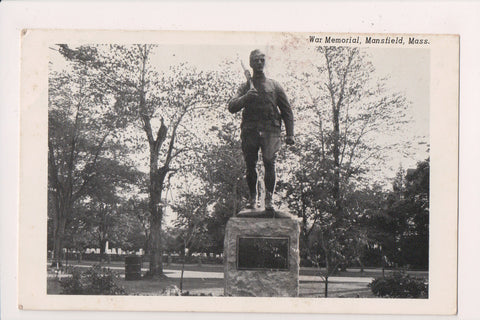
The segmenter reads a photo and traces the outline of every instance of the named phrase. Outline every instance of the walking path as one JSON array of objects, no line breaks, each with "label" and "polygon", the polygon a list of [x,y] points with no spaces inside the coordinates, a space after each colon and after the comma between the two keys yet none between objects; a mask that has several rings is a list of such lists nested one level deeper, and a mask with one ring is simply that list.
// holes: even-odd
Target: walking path
[{"label": "walking path", "polygon": [[[224,275],[223,272],[196,271],[184,270],[184,278],[207,279],[223,279]],[[358,283],[369,283],[374,279],[371,277],[345,277],[331,276],[329,278],[329,282]],[[304,275],[300,275],[299,280],[303,282],[323,282],[323,280],[320,276]],[[165,268],[164,273],[170,278],[179,279],[181,276],[181,270],[171,269]],[[125,270],[125,267],[115,266],[110,266],[107,268],[114,270]],[[91,266],[83,265],[76,265],[75,267],[88,268]],[[140,269],[144,272],[148,271],[148,267]],[[59,275],[59,277],[64,277],[69,275]],[[120,277],[124,277],[123,273]]]}]

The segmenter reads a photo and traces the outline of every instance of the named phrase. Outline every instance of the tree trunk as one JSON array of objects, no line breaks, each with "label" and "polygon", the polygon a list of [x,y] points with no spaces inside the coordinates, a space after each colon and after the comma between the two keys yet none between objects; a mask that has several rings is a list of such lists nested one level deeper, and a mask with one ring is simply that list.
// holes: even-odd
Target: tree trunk
[{"label": "tree trunk", "polygon": [[54,258],[52,262],[52,266],[62,266],[63,240],[65,232],[66,220],[66,209],[60,208],[57,212],[55,219],[54,233],[53,238],[54,246],[53,250],[54,254]]},{"label": "tree trunk", "polygon": [[100,262],[104,262],[105,260],[105,252],[106,244],[107,240],[105,239],[101,239],[100,242]]},{"label": "tree trunk", "polygon": [[328,296],[328,276],[326,276],[325,279],[325,284],[324,295],[326,299]]},{"label": "tree trunk", "polygon": [[54,248],[53,253],[54,251],[54,257],[52,261],[52,267],[61,267],[62,265],[62,260],[61,256],[63,243],[62,238],[62,236],[59,236],[57,231],[54,236]]},{"label": "tree trunk", "polygon": [[[325,254],[325,285],[324,296],[327,297],[328,297],[328,280],[331,270],[330,263],[329,259],[328,254]],[[325,248],[324,246],[324,251],[326,252]]]},{"label": "tree trunk", "polygon": [[65,259],[65,268],[69,267],[68,266],[68,258],[69,252],[68,248],[66,248]]},{"label": "tree trunk", "polygon": [[308,225],[307,217],[305,213],[306,212],[302,210],[302,215],[301,234],[301,238],[303,242],[304,248],[307,248],[308,246],[308,239],[309,235],[308,232],[308,228],[307,223]]},{"label": "tree trunk", "polygon": [[181,274],[180,283],[180,293],[184,292],[183,291],[183,286],[184,270],[185,266],[186,252],[186,245],[184,245],[183,255],[182,264]]},{"label": "tree trunk", "polygon": [[151,277],[159,276],[163,276],[162,246],[161,235],[161,227],[162,229],[161,219],[158,215],[152,217],[150,237],[150,263],[148,276],[153,276]]},{"label": "tree trunk", "polygon": [[341,214],[340,195],[340,139],[339,116],[339,111],[338,107],[333,107],[333,116],[334,138],[333,150],[334,160],[334,183],[332,193],[335,203],[335,209],[337,217]]},{"label": "tree trunk", "polygon": [[364,264],[363,264],[361,259],[359,258],[357,258],[357,260],[360,266],[360,272],[363,273],[364,273]]},{"label": "tree trunk", "polygon": [[[160,142],[163,138],[158,137],[156,141],[151,138],[151,128],[148,133],[150,145],[150,172],[149,176],[150,180],[149,187],[149,206],[151,223],[150,228],[149,255],[150,253],[150,269],[147,275],[152,277],[159,276],[164,276],[163,272],[162,255],[162,230],[163,208],[161,205],[162,192],[165,179],[168,172],[168,167],[158,168],[158,149],[161,144]],[[163,134],[165,137],[167,129],[162,122],[161,128],[159,130],[159,136]]]}]

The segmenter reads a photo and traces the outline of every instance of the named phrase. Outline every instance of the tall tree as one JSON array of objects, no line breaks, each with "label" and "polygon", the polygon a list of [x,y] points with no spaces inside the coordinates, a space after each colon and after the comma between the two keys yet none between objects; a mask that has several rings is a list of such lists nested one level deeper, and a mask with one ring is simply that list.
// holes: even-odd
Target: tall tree
[{"label": "tall tree", "polygon": [[133,46],[111,46],[106,52],[107,58],[103,58],[103,72],[110,75],[111,85],[116,91],[116,100],[115,107],[119,115],[131,120],[142,129],[148,149],[149,176],[148,183],[150,222],[149,242],[150,266],[148,275],[153,276],[163,275],[162,254],[162,221],[166,204],[164,197],[169,176],[178,170],[182,163],[175,161],[179,155],[196,147],[196,141],[194,133],[185,123],[188,119],[196,118],[194,114],[203,109],[214,106],[217,98],[216,94],[217,90],[215,73],[199,71],[185,64],[171,66],[169,72],[161,72],[154,67],[152,59],[158,47],[151,45],[137,45]]},{"label": "tall tree", "polygon": [[393,184],[393,189],[386,198],[383,213],[380,215],[372,217],[371,222],[375,231],[373,234],[377,244],[382,247],[382,253],[386,256],[388,260],[400,266],[404,266],[409,265],[416,268],[428,269],[429,249],[429,159],[418,163],[416,168],[404,171],[401,167]]},{"label": "tall tree", "polygon": [[126,210],[125,211],[126,194],[131,191],[131,187],[137,180],[139,173],[122,163],[118,163],[117,159],[113,160],[102,159],[97,165],[97,174],[93,177],[88,189],[86,196],[81,203],[83,207],[84,211],[82,218],[89,231],[96,240],[96,244],[100,249],[101,258],[105,259],[105,251],[107,240],[111,245],[119,243],[122,233],[118,231],[123,229],[125,223],[129,223]]},{"label": "tall tree", "polygon": [[108,94],[99,90],[102,80],[96,72],[83,65],[75,64],[67,64],[67,70],[61,71],[51,71],[49,75],[49,88],[48,92],[49,106],[48,162],[49,206],[49,213],[53,225],[52,230],[54,262],[58,262],[61,258],[66,225],[68,220],[74,212],[73,208],[77,201],[86,195],[89,185],[97,172],[97,166],[100,160],[110,158],[109,148],[115,149],[117,142],[113,133],[120,123],[113,117],[111,105],[108,101]]},{"label": "tall tree", "polygon": [[[162,53],[162,48],[154,45],[132,45],[128,46],[118,45],[94,46],[72,49],[63,44],[59,50],[66,58],[100,74],[104,80],[104,88],[115,95],[114,107],[118,118],[122,120],[126,127],[122,134],[126,142],[131,144],[132,150],[148,149],[148,157],[149,177],[148,182],[149,206],[149,237],[150,269],[148,274],[152,276],[162,275],[162,221],[166,205],[165,192],[168,186],[169,177],[185,164],[176,160],[182,155],[198,147],[203,136],[198,134],[202,123],[197,121],[202,111],[220,106],[220,102],[225,100],[225,85],[220,73],[200,71],[184,63],[173,65],[167,70],[160,70],[156,64]],[[138,128],[142,132],[143,138],[139,135]]]},{"label": "tall tree", "polygon": [[303,220],[302,236],[304,245],[310,246],[311,256],[326,266],[326,278],[335,271],[337,267],[352,259],[351,255],[360,254],[359,248],[368,241],[367,234],[360,223],[364,208],[358,206],[357,192],[372,186],[375,182],[371,173],[377,170],[389,151],[405,147],[387,140],[390,135],[401,132],[408,119],[405,111],[408,105],[404,96],[387,90],[384,79],[375,78],[374,68],[365,51],[352,47],[319,47],[311,57],[313,67],[303,72],[295,72],[290,86],[292,99],[296,107],[296,117],[304,120],[301,128],[297,129],[299,140],[292,157],[293,183],[285,183],[286,197],[290,206]]},{"label": "tall tree", "polygon": [[177,218],[175,224],[177,228],[179,238],[181,239],[183,244],[182,253],[183,256],[180,283],[180,291],[183,291],[183,281],[184,271],[186,252],[201,251],[208,246],[206,230],[207,232],[206,224],[208,213],[208,207],[210,203],[210,200],[206,194],[198,193],[192,193],[187,191],[187,192],[183,194],[178,204],[174,206],[174,209],[177,214]]}]

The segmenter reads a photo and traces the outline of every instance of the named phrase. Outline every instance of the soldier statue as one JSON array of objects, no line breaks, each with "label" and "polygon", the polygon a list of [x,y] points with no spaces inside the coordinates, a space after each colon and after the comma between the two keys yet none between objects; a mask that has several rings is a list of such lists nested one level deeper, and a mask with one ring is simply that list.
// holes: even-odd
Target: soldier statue
[{"label": "soldier statue", "polygon": [[228,110],[233,114],[243,109],[242,115],[241,130],[242,149],[246,166],[246,178],[249,190],[249,196],[246,209],[255,209],[257,205],[257,174],[256,167],[259,149],[261,150],[265,172],[264,180],[265,186],[265,210],[274,211],[272,200],[275,187],[275,163],[276,155],[281,145],[281,135],[282,119],[285,125],[286,133],[285,142],[289,145],[295,144],[294,133],[294,121],[291,107],[284,90],[277,81],[267,78],[264,73],[265,54],[257,49],[250,52],[250,66],[254,72],[252,77],[249,71],[245,70],[247,82],[241,85],[236,94],[228,103]]}]

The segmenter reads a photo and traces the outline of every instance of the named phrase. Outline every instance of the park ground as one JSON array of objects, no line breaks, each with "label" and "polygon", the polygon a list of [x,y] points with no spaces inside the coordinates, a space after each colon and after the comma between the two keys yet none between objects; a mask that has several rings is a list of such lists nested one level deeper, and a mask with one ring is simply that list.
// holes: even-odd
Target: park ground
[{"label": "park ground", "polygon": [[[374,278],[382,276],[383,272],[381,268],[367,268],[362,271],[358,269],[348,269],[329,278],[328,289],[328,296],[339,298],[374,298],[368,285]],[[119,261],[102,264],[119,274],[118,285],[124,287],[128,295],[161,295],[164,290],[173,286],[180,287],[181,265],[172,263],[164,266],[165,279],[147,279],[126,281],[124,275],[124,263]],[[223,265],[197,264],[185,265],[183,284],[183,292],[187,291],[193,295],[203,294],[217,296],[223,295],[224,286],[223,273]],[[300,268],[299,293],[300,297],[324,297],[325,284],[316,268]],[[65,274],[55,274],[54,270],[48,267],[47,288],[47,294],[60,294],[62,290],[58,280],[69,275]],[[69,264],[73,267],[87,268],[97,263],[85,261],[80,263]],[[413,276],[427,278],[429,273],[425,271],[408,271]],[[143,263],[142,268],[143,275],[148,269],[148,263]],[[391,270],[384,270],[385,274],[392,272]]]}]

